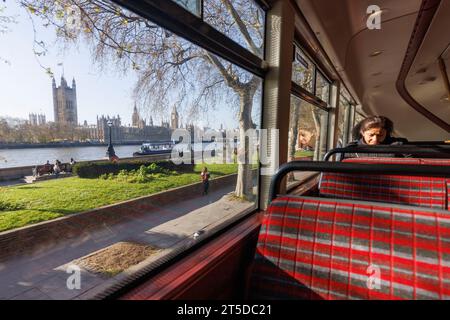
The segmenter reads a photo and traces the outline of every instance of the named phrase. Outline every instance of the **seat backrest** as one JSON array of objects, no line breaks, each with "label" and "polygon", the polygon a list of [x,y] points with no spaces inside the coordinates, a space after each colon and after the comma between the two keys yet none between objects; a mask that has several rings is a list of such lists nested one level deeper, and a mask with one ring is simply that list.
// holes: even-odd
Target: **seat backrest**
[{"label": "seat backrest", "polygon": [[450,159],[421,159],[421,164],[430,165],[437,165],[446,166],[450,166]]},{"label": "seat backrest", "polygon": [[359,163],[371,163],[392,164],[403,164],[416,165],[421,164],[422,159],[414,158],[403,158],[383,157],[361,157],[357,158],[348,158],[343,160],[342,162]]},{"label": "seat backrest", "polygon": [[273,201],[268,209],[260,231],[250,284],[250,297],[254,299],[450,299],[450,215],[443,210],[397,205],[389,205],[372,202],[304,197],[284,196]]},{"label": "seat backrest", "polygon": [[[329,198],[365,200],[386,202],[444,209],[450,210],[449,196],[449,188],[450,180],[442,178],[388,175],[366,175],[335,173],[323,173],[319,187],[320,195]],[[343,162],[358,163],[403,164],[412,165],[424,164],[431,165],[450,165],[450,159],[424,159],[402,158],[348,158]]]},{"label": "seat backrest", "polygon": [[[423,164],[428,165],[433,165],[450,166],[450,159],[423,159],[422,162]],[[450,179],[445,179],[446,183],[447,206],[447,210],[450,210]]]}]

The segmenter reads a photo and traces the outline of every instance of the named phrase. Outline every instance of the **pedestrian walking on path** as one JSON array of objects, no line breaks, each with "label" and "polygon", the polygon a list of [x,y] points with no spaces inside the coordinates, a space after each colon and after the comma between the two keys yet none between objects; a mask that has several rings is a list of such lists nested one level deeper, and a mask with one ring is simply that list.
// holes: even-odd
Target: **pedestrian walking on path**
[{"label": "pedestrian walking on path", "polygon": [[202,195],[206,195],[208,194],[209,184],[210,173],[208,171],[207,167],[204,167],[201,173],[201,177],[203,185],[203,191]]}]

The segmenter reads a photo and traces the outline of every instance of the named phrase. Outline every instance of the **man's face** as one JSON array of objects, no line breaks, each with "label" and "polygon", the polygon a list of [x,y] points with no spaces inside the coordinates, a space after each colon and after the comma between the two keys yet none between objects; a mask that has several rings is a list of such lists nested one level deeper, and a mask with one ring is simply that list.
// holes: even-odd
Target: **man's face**
[{"label": "man's face", "polygon": [[377,145],[381,143],[385,140],[386,136],[386,130],[382,128],[374,128],[367,130],[363,133],[363,137],[366,144],[371,145]]}]

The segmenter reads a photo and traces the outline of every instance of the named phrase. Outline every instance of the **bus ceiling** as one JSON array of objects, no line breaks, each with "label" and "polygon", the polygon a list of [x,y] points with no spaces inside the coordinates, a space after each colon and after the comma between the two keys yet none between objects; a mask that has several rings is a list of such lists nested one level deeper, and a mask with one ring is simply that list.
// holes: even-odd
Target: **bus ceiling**
[{"label": "bus ceiling", "polygon": [[363,111],[367,114],[379,114],[388,116],[394,121],[398,134],[414,140],[428,140],[448,138],[450,130],[450,105],[448,87],[448,78],[450,61],[449,36],[444,30],[450,30],[450,1],[432,0],[427,1],[417,0],[404,1],[386,0],[378,1],[380,20],[379,28],[368,28],[369,15],[367,11],[372,2],[344,0],[337,1],[319,0],[292,0],[309,24],[342,80],[346,83],[349,90],[362,106]]}]

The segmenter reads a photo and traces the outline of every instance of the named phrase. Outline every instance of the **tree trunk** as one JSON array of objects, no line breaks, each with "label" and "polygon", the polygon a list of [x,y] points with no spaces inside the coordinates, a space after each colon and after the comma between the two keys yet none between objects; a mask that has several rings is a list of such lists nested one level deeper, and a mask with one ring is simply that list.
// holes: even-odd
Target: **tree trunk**
[{"label": "tree trunk", "polygon": [[[295,103],[294,102],[291,106],[290,115],[290,126],[288,142],[288,162],[294,161],[295,157],[296,147],[298,139],[298,132],[299,116],[300,106]],[[292,172],[288,174],[288,181],[293,181],[294,179],[294,173]]]},{"label": "tree trunk", "polygon": [[250,201],[253,197],[252,186],[252,177],[250,148],[249,143],[246,143],[245,138],[245,134],[248,129],[252,128],[252,124],[251,115],[254,90],[244,90],[240,94],[240,105],[239,124],[240,142],[238,150],[238,159],[242,159],[238,165],[238,173],[235,194],[238,197],[245,198]]},{"label": "tree trunk", "polygon": [[320,160],[319,159],[320,151],[320,119],[319,117],[313,109],[312,112],[311,110],[313,116],[316,134],[316,137],[314,151],[314,156],[313,160],[316,161]]}]

